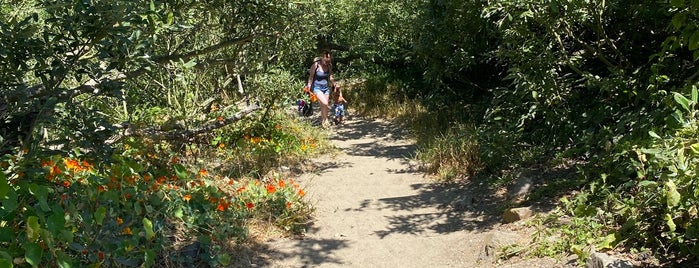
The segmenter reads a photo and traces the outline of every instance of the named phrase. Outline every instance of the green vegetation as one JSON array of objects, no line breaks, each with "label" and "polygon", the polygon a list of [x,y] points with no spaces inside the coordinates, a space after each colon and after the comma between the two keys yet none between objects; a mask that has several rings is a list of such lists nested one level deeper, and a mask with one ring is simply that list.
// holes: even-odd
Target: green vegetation
[{"label": "green vegetation", "polygon": [[[336,77],[343,80],[350,106],[363,115],[396,117],[410,126],[418,142],[417,157],[428,171],[451,181],[477,176],[492,177],[493,185],[507,184],[508,171],[531,166],[550,168],[561,163],[577,163],[575,176],[551,184],[561,199],[559,210],[538,222],[540,245],[531,250],[511,249],[511,254],[553,255],[572,252],[584,260],[592,248],[651,252],[664,262],[695,262],[699,256],[697,169],[699,147],[697,118],[699,39],[699,0],[646,1],[474,0],[314,1],[68,1],[0,1],[0,121],[0,201],[0,266],[89,265],[151,266],[164,261],[186,265],[171,256],[174,236],[206,246],[202,261],[215,266],[229,263],[228,241],[245,241],[250,220],[265,219],[290,232],[300,232],[311,211],[287,175],[274,174],[282,166],[300,166],[299,160],[327,148],[322,133],[289,117],[287,109],[300,95],[307,68],[320,47],[333,47]],[[546,243],[550,237],[562,238],[556,243]]]}]

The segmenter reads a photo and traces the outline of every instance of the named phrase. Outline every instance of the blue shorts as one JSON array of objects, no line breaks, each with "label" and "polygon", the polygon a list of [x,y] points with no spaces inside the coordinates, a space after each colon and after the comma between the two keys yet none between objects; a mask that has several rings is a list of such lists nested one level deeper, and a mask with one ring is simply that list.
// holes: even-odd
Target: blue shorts
[{"label": "blue shorts", "polygon": [[343,104],[334,104],[333,107],[334,113],[335,111],[335,116],[339,117],[344,116],[345,109]]},{"label": "blue shorts", "polygon": [[313,88],[313,93],[317,95],[320,94],[328,95],[329,93],[329,88],[327,85],[323,86],[314,85]]}]

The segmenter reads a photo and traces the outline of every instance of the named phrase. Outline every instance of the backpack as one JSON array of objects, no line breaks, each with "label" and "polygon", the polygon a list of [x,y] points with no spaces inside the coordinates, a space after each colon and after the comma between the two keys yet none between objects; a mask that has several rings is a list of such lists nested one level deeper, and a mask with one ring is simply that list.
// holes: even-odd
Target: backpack
[{"label": "backpack", "polygon": [[302,99],[298,100],[297,101],[298,111],[300,116],[311,116],[313,112],[312,103],[306,101]]}]

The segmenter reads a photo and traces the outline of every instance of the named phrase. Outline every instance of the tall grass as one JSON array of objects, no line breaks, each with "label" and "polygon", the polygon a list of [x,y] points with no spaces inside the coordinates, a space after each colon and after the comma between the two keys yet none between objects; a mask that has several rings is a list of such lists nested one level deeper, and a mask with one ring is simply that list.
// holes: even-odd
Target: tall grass
[{"label": "tall grass", "polygon": [[345,82],[343,94],[347,97],[354,113],[359,116],[389,118],[397,120],[401,127],[408,128],[411,137],[416,141],[417,147],[415,157],[421,164],[423,170],[435,176],[436,180],[453,180],[467,177],[481,170],[483,166],[479,155],[479,145],[477,132],[473,124],[463,123],[471,121],[464,116],[463,107],[446,108],[440,111],[431,111],[416,98],[410,96],[405,92],[411,92],[410,85],[393,78],[388,74],[373,74],[360,81]]}]

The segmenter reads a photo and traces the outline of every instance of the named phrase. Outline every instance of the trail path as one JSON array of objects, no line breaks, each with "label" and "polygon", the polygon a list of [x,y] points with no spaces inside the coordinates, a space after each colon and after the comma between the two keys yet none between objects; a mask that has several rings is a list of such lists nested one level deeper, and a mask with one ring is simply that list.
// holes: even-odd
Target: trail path
[{"label": "trail path", "polygon": [[[314,223],[303,238],[280,239],[266,243],[267,251],[254,262],[259,267],[494,267],[491,261],[484,258],[483,241],[494,238],[492,234],[500,225],[500,217],[491,215],[490,211],[497,210],[499,200],[481,186],[476,184],[442,185],[433,183],[418,172],[408,157],[415,152],[415,145],[407,139],[399,127],[387,121],[355,119],[343,125],[333,127],[332,143],[342,151],[337,155],[324,157],[315,161],[319,168],[317,173],[304,175],[300,179],[316,209]],[[508,265],[500,264],[496,267],[553,267],[551,262],[536,265],[524,263]]]}]

